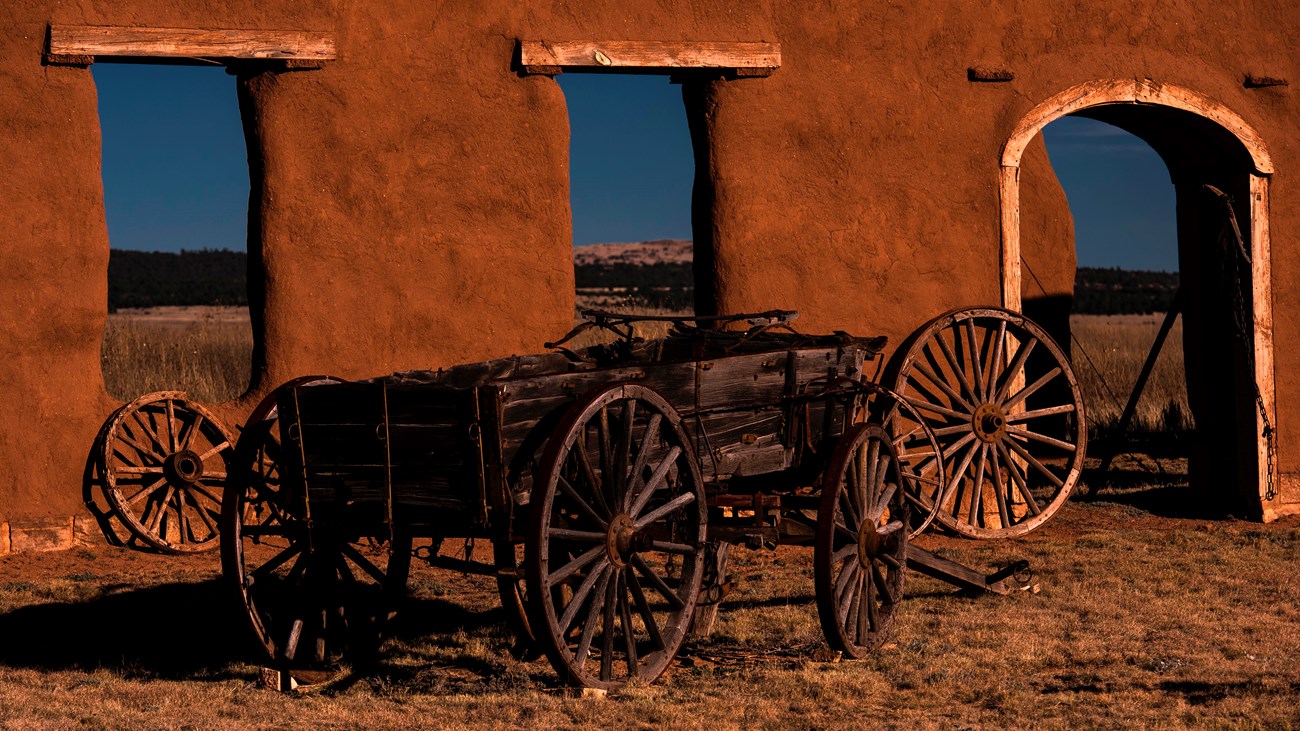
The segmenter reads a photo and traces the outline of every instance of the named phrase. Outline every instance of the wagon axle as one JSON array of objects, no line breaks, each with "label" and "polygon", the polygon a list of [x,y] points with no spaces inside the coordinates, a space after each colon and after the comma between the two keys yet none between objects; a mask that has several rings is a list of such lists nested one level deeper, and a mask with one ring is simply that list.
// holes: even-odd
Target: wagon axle
[{"label": "wagon axle", "polygon": [[649,551],[653,545],[653,538],[648,531],[638,530],[630,516],[626,514],[618,514],[610,522],[606,538],[607,551],[611,563],[618,568],[624,568],[637,553]]},{"label": "wagon axle", "polygon": [[164,473],[172,484],[177,484],[189,486],[199,482],[202,478],[204,473],[202,459],[200,455],[190,450],[182,450],[167,457],[163,464]]}]

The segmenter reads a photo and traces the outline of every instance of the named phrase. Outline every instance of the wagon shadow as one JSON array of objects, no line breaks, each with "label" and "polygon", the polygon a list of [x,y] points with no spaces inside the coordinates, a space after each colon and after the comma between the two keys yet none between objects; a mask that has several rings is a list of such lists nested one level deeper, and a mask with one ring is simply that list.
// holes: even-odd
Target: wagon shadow
[{"label": "wagon shadow", "polygon": [[84,602],[60,602],[21,607],[0,616],[0,665],[49,671],[110,669],[129,677],[184,679],[199,677],[210,679],[245,678],[248,668],[239,668],[239,660],[251,656],[243,649],[251,644],[240,621],[218,580],[195,583],[172,583],[147,588],[123,590],[122,585],[105,587],[103,595]]},{"label": "wagon shadow", "polygon": [[[130,678],[184,680],[247,680],[261,655],[244,623],[244,607],[233,602],[219,579],[195,583],[173,583],[145,588],[116,585],[104,586],[102,595],[88,601],[47,603],[22,607],[0,615],[0,666],[48,671],[92,671],[103,668]],[[456,650],[461,647],[460,632],[480,638],[500,626],[499,635],[508,637],[503,609],[476,611],[446,600],[414,598],[404,603],[390,630],[393,640],[422,648],[448,650],[453,666],[486,679],[501,674],[497,666]],[[382,667],[389,652],[378,658]]]}]

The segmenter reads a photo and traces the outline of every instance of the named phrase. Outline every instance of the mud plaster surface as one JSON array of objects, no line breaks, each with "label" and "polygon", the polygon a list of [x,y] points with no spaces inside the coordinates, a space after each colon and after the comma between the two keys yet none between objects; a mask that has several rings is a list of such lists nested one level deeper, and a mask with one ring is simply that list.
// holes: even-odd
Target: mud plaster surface
[{"label": "mud plaster surface", "polygon": [[[1270,214],[1274,232],[1296,230],[1300,203],[1287,176],[1297,158],[1295,94],[1286,88],[1244,89],[1245,73],[1300,79],[1292,35],[1300,10],[1273,0],[1109,3],[950,2],[897,5],[852,3],[605,0],[581,3],[477,3],[122,0],[114,3],[13,0],[0,9],[0,194],[6,202],[0,246],[0,443],[0,519],[17,520],[78,512],[82,463],[99,424],[117,404],[104,393],[97,353],[105,317],[107,256],[95,91],[89,70],[40,65],[47,23],[322,30],[333,33],[340,57],[321,71],[243,74],[255,182],[250,252],[263,268],[254,275],[260,374],[247,398],[214,407],[232,423],[273,386],[303,372],[359,376],[529,352],[570,323],[573,284],[567,174],[568,126],[563,94],[552,78],[519,76],[510,69],[516,38],[776,41],[782,44],[783,67],[770,78],[711,82],[705,127],[713,194],[708,216],[718,308],[725,312],[781,307],[801,310],[803,328],[902,336],[945,308],[999,301],[998,164],[1002,143],[1034,104],[1072,86],[1095,79],[1146,78],[1194,89],[1227,105],[1260,132],[1276,163]],[[1297,266],[1288,236],[1277,235],[1273,256],[1281,471],[1299,470],[1300,431],[1291,426],[1300,390],[1294,359],[1300,331]],[[1063,287],[1073,254],[1059,189],[1032,148],[1023,171],[1027,215],[1022,240],[1051,288]],[[1014,82],[970,83],[965,69],[975,65],[1010,69]]]}]

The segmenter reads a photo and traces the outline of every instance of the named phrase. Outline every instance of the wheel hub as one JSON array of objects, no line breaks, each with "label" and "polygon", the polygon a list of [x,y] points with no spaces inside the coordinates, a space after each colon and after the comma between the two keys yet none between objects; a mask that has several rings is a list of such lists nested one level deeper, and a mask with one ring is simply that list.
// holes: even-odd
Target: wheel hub
[{"label": "wheel hub", "polygon": [[200,455],[191,450],[182,450],[168,456],[164,462],[164,473],[173,484],[189,486],[199,482],[203,475],[203,463]]},{"label": "wheel hub", "polygon": [[637,530],[630,516],[626,514],[619,514],[610,521],[606,541],[607,553],[612,564],[619,568],[625,567],[635,554],[650,549],[650,536]]},{"label": "wheel hub", "polygon": [[981,441],[987,443],[992,443],[1001,439],[1006,430],[1006,417],[1004,411],[995,403],[985,403],[976,408],[972,416],[972,425],[975,436]]},{"label": "wheel hub", "polygon": [[861,565],[869,568],[872,558],[880,553],[882,541],[875,522],[870,520],[866,520],[861,523],[858,533],[858,558]]}]

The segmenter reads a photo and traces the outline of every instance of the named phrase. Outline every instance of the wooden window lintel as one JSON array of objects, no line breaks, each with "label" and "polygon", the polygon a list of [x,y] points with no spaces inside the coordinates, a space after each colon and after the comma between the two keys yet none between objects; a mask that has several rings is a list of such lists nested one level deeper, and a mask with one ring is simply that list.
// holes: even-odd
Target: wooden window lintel
[{"label": "wooden window lintel", "polygon": [[46,60],[49,64],[84,66],[104,57],[283,61],[291,68],[317,67],[336,57],[333,36],[323,32],[256,30],[161,28],[77,25],[50,25]]},{"label": "wooden window lintel", "polygon": [[711,69],[740,76],[768,76],[781,65],[781,52],[779,43],[757,42],[602,41],[556,41],[522,40],[519,44],[521,70],[526,74],[555,75],[566,69],[657,70]]}]

